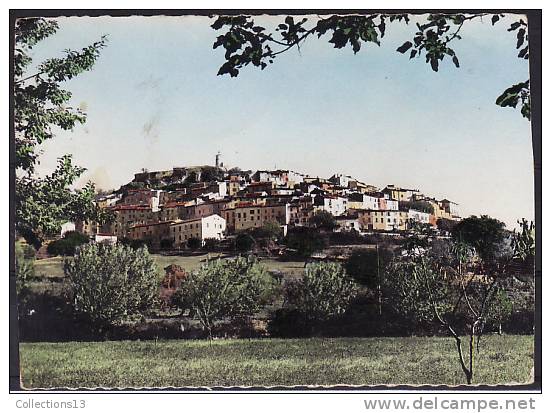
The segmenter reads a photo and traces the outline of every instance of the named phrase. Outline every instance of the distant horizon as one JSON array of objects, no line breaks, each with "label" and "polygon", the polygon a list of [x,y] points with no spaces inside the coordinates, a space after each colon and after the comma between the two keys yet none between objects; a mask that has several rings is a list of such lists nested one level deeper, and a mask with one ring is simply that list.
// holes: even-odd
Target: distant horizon
[{"label": "distant horizon", "polygon": [[[115,189],[129,182],[140,169],[161,170],[177,165],[213,163],[215,154],[220,151],[225,165],[261,169],[289,169],[325,178],[339,172],[379,187],[389,184],[416,188],[438,199],[449,198],[460,205],[463,216],[486,214],[501,220],[514,229],[519,218],[534,219],[534,187],[531,124],[515,109],[497,107],[495,99],[504,89],[529,77],[528,62],[517,58],[516,37],[506,27],[519,16],[508,14],[494,26],[488,21],[472,21],[462,29],[462,40],[453,44],[461,65],[458,69],[445,59],[437,74],[421,59],[411,59],[395,50],[415,33],[415,24],[389,24],[381,46],[365,45],[356,56],[349,48],[338,50],[329,45],[327,36],[304,43],[299,52],[293,50],[281,55],[263,71],[247,67],[235,78],[215,75],[224,60],[223,51],[211,47],[220,32],[210,29],[213,20],[205,16],[59,17],[59,32],[32,48],[33,66],[68,49],[80,49],[108,34],[108,42],[93,69],[62,85],[73,93],[72,105],[87,112],[87,122],[71,131],[56,130],[56,137],[44,143],[37,174],[49,174],[55,167],[57,158],[67,153],[73,154],[74,163],[88,170],[77,183],[79,187],[92,180],[100,189]],[[272,28],[282,16],[256,16],[257,23]]]}]

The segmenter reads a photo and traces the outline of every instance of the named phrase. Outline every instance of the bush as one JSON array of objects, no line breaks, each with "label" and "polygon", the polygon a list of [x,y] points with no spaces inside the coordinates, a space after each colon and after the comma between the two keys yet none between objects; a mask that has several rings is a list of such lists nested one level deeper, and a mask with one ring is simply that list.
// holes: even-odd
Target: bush
[{"label": "bush", "polygon": [[192,250],[196,250],[202,247],[202,240],[196,237],[191,237],[193,238],[189,238],[187,242],[187,247]]},{"label": "bush", "polygon": [[282,233],[281,225],[276,221],[267,221],[260,227],[251,229],[250,235],[255,239],[261,239],[276,240]]},{"label": "bush", "polygon": [[171,238],[165,238],[160,241],[160,248],[163,249],[172,249],[174,245],[174,240]]},{"label": "bush", "polygon": [[185,278],[173,298],[173,303],[183,310],[189,310],[191,316],[196,316],[210,339],[216,322],[229,318],[233,320],[243,319],[251,316],[270,300],[275,289],[274,284],[264,267],[258,264],[256,260],[240,257],[232,260],[217,260],[211,261]]},{"label": "bush", "polygon": [[250,235],[246,233],[241,233],[236,236],[235,243],[235,247],[237,251],[242,252],[248,252],[252,250],[255,244],[255,239]]},{"label": "bush", "polygon": [[287,301],[291,306],[307,316],[309,320],[322,321],[343,314],[354,297],[356,292],[356,285],[346,274],[343,268],[340,264],[328,262],[330,263],[312,263],[307,265],[302,279],[287,284],[285,293]]},{"label": "bush", "polygon": [[77,247],[89,243],[89,237],[85,235],[75,231],[69,231],[64,234],[64,237],[58,240],[52,242],[47,246],[47,251],[50,255],[54,255],[71,256],[75,254]]},{"label": "bush", "polygon": [[353,229],[349,231],[345,231],[333,232],[329,234],[329,241],[331,244],[338,245],[362,244],[366,244],[366,238],[357,231]]},{"label": "bush", "polygon": [[203,248],[208,251],[214,251],[220,246],[220,242],[218,239],[214,238],[206,238],[204,241],[204,243]]},{"label": "bush", "polygon": [[74,311],[87,320],[99,331],[106,327],[113,325],[132,317],[147,312],[157,302],[159,290],[158,270],[153,259],[145,248],[135,250],[128,246],[120,245],[89,244],[80,248],[72,260],[66,260],[64,268],[65,273],[69,280],[72,291]]},{"label": "bush", "polygon": [[329,231],[334,230],[337,226],[336,220],[334,216],[330,213],[326,211],[319,211],[312,216],[309,221],[310,225],[316,228],[323,229]]},{"label": "bush", "polygon": [[311,331],[311,326],[309,321],[305,314],[296,309],[282,308],[275,311],[268,324],[268,332],[270,336],[284,338],[307,337]]},{"label": "bush", "polygon": [[358,282],[371,288],[375,288],[378,284],[383,273],[384,266],[391,260],[392,252],[385,248],[379,248],[379,252],[375,249],[355,249],[345,264],[346,272]]},{"label": "bush", "polygon": [[16,282],[16,292],[20,300],[28,293],[28,285],[34,276],[34,261],[35,251],[33,247],[29,245],[19,242],[15,242],[15,260]]},{"label": "bush", "polygon": [[297,255],[301,257],[310,257],[315,252],[321,251],[326,245],[325,238],[316,230],[312,228],[302,227],[296,227],[289,231],[286,241],[287,247],[295,250]]},{"label": "bush", "polygon": [[130,247],[135,250],[144,248],[151,249],[153,242],[151,239],[132,239],[124,237],[119,239],[119,244]]}]

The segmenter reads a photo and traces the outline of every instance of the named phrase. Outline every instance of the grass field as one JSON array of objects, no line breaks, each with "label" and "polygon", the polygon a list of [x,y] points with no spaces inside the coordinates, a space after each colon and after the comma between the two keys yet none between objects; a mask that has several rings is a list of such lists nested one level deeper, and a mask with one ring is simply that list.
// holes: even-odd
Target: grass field
[{"label": "grass field", "polygon": [[[213,259],[224,254],[212,253],[187,256],[167,256],[156,254],[152,254],[159,267],[160,272],[164,274],[163,268],[171,264],[179,265],[187,271],[192,271],[198,269],[201,265],[205,263],[208,258]],[[60,278],[64,277],[63,268],[63,257],[52,257],[35,261],[34,265],[35,269],[35,275],[40,278],[44,279],[53,278]],[[275,270],[280,271],[291,277],[295,277],[301,275],[304,269],[304,261],[280,261],[272,259],[261,259],[261,263],[266,266],[269,270]]]},{"label": "grass field", "polygon": [[[24,343],[20,345],[22,384],[28,388],[73,387],[174,387],[335,385],[340,384],[368,385],[373,384],[465,384],[458,362],[453,340],[445,337],[410,337],[406,338],[272,339],[203,341],[205,340],[133,341],[77,343]],[[489,336],[483,338],[475,370],[474,383],[495,384],[528,382],[533,364],[533,336]]]}]

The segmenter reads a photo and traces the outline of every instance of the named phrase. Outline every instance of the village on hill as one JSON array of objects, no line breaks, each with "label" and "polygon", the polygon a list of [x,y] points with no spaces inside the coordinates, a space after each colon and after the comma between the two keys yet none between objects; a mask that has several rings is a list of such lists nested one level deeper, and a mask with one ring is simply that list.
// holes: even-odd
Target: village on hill
[{"label": "village on hill", "polygon": [[242,170],[238,168],[225,169],[217,153],[214,166],[178,167],[169,170],[153,171],[143,170],[135,175],[133,180],[116,191],[96,196],[96,206],[110,213],[111,219],[104,223],[83,221],[69,222],[64,225],[60,235],[72,230],[88,235],[95,241],[113,243],[121,239],[146,241],[151,248],[186,248],[198,240],[202,246],[209,240],[221,241],[235,234],[267,225],[278,226],[283,237],[291,227],[318,227],[325,216],[333,221],[329,229],[334,232],[354,232],[360,234],[385,233],[404,234],[420,224],[440,234],[445,233],[451,222],[460,220],[458,204],[446,199],[439,200],[421,193],[418,189],[409,189],[391,185],[380,189],[347,175],[335,174],[328,178],[314,177],[290,170]]}]

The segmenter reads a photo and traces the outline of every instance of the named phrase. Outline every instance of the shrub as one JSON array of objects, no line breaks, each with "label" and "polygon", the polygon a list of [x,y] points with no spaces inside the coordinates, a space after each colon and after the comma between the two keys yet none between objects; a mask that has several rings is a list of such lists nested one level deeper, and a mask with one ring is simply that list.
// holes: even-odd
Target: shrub
[{"label": "shrub", "polygon": [[215,323],[225,318],[229,318],[233,320],[246,318],[251,316],[270,300],[275,288],[272,280],[263,266],[259,265],[255,259],[241,257],[231,260],[217,260],[211,261],[185,278],[173,298],[173,303],[183,310],[189,310],[191,315],[197,317],[203,328],[211,339]]},{"label": "shrub", "polygon": [[479,216],[471,216],[460,221],[452,230],[452,236],[456,241],[465,243],[474,248],[484,262],[493,260],[500,255],[503,243],[506,240],[507,234],[504,223],[496,219],[490,217],[486,215]]},{"label": "shrub", "polygon": [[490,326],[494,328],[500,334],[502,334],[502,326],[509,321],[513,310],[513,303],[509,298],[505,290],[500,288],[494,292],[494,296],[490,302],[487,316]]},{"label": "shrub", "polygon": [[65,262],[64,270],[69,279],[73,297],[73,305],[76,313],[89,321],[99,332],[104,328],[149,311],[157,301],[159,290],[158,270],[154,261],[145,247],[135,250],[128,246],[120,245],[89,244],[80,248],[74,258]]},{"label": "shrub", "polygon": [[379,250],[373,249],[355,249],[345,264],[346,272],[358,282],[371,288],[373,288],[377,286],[383,273],[384,266],[391,260],[392,252],[385,248],[379,248]]},{"label": "shrub", "polygon": [[33,247],[29,245],[16,242],[15,247],[15,259],[16,281],[16,292],[21,300],[28,292],[28,286],[29,282],[34,276],[34,259],[35,251]]},{"label": "shrub", "polygon": [[247,252],[252,250],[255,244],[255,239],[250,235],[246,233],[241,233],[236,236],[235,243],[235,247],[237,251],[242,252]]},{"label": "shrub", "polygon": [[192,250],[196,250],[202,247],[202,240],[196,237],[191,237],[193,238],[189,238],[187,242],[187,247]]},{"label": "shrub", "polygon": [[213,251],[217,249],[220,245],[220,241],[218,239],[214,238],[206,238],[204,241],[204,243],[203,248],[208,251]]},{"label": "shrub", "polygon": [[286,297],[287,301],[291,306],[307,316],[311,320],[325,320],[344,313],[356,292],[356,285],[347,275],[341,265],[336,263],[312,263],[307,265],[303,276],[301,280],[288,283],[286,287]]},{"label": "shrub", "polygon": [[270,336],[284,338],[305,337],[309,335],[311,328],[307,316],[297,309],[282,308],[275,311],[268,323],[268,332]]},{"label": "shrub", "polygon": [[276,221],[267,221],[260,227],[251,229],[250,235],[255,239],[263,239],[276,240],[282,233],[281,225]]},{"label": "shrub", "polygon": [[325,238],[316,230],[312,228],[302,227],[296,227],[289,231],[286,241],[287,247],[296,250],[296,255],[303,257],[310,257],[315,252],[321,251],[326,245]]},{"label": "shrub", "polygon": [[174,240],[171,238],[165,238],[160,241],[160,248],[163,249],[172,249],[174,245]]},{"label": "shrub", "polygon": [[47,246],[47,251],[50,255],[54,255],[71,256],[75,254],[77,247],[78,247],[89,242],[89,237],[85,235],[75,231],[69,231],[64,234],[64,237],[58,240],[52,242]]},{"label": "shrub", "polygon": [[119,244],[131,247],[131,248],[136,250],[139,249],[146,247],[149,249],[151,249],[153,242],[151,239],[132,239],[124,237],[123,237],[118,240]]},{"label": "shrub", "polygon": [[326,230],[331,231],[337,227],[337,224],[334,216],[330,213],[326,211],[319,211],[312,216],[309,221],[310,225],[318,228]]}]

